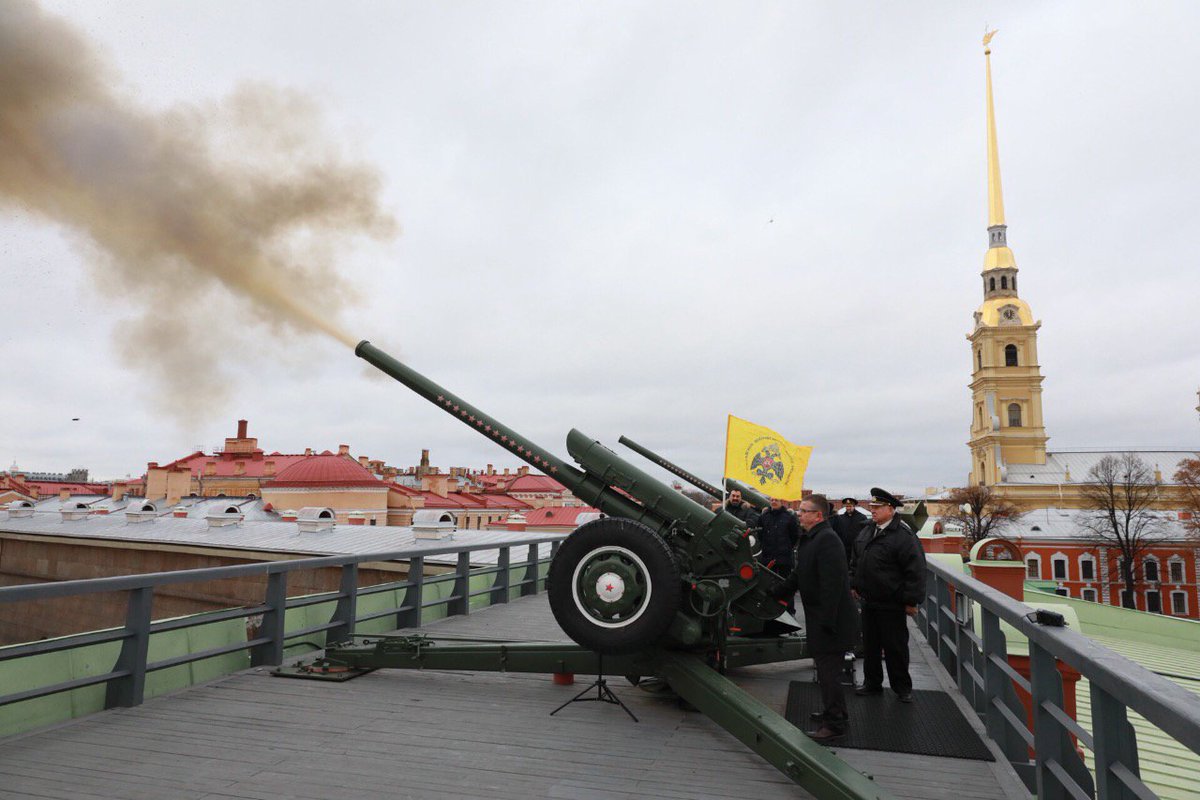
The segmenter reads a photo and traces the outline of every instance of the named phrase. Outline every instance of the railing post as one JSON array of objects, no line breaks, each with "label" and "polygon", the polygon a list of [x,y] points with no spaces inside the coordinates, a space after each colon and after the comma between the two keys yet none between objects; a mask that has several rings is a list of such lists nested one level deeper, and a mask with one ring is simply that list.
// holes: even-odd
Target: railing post
[{"label": "railing post", "polygon": [[538,547],[535,543],[528,545],[528,553],[526,561],[526,567],[521,589],[521,596],[535,595],[539,592],[538,577]]},{"label": "railing post", "polygon": [[1034,728],[1034,747],[1036,778],[1036,793],[1039,800],[1063,800],[1074,795],[1050,769],[1049,762],[1056,762],[1067,776],[1073,779],[1088,796],[1094,796],[1094,786],[1090,774],[1076,751],[1069,733],[1055,718],[1048,709],[1048,704],[1063,710],[1064,700],[1062,681],[1054,655],[1030,639],[1029,643],[1031,692]]},{"label": "railing post", "polygon": [[1110,769],[1120,763],[1134,775],[1140,777],[1136,732],[1128,720],[1126,706],[1096,684],[1090,683],[1094,766],[1099,800],[1135,800],[1136,794],[1117,778]]},{"label": "railing post", "polygon": [[978,689],[970,670],[975,668],[976,664],[974,644],[968,632],[973,623],[971,601],[962,593],[954,590],[955,628],[955,646],[957,657],[957,673],[956,678],[959,689],[973,708],[978,709],[977,697]]},{"label": "railing post", "polygon": [[939,578],[937,582],[937,652],[941,663],[950,676],[957,676],[957,655],[952,651],[951,643],[954,639],[955,633],[956,621],[950,610],[950,586],[946,580]]},{"label": "railing post", "polygon": [[396,625],[398,629],[421,627],[422,621],[423,604],[424,560],[423,556],[415,556],[409,559],[408,578],[408,585],[401,603],[401,607],[409,607],[397,614]]},{"label": "railing post", "polygon": [[491,605],[508,603],[510,586],[510,546],[500,547],[498,555],[497,571],[490,598]]},{"label": "railing post", "polygon": [[1000,626],[1000,619],[995,613],[981,606],[983,637],[983,673],[986,708],[985,717],[985,728],[990,738],[997,742],[1010,763],[1026,767],[1017,770],[1030,789],[1034,788],[1034,777],[1028,770],[1028,749],[1020,734],[1008,724],[1000,706],[1007,709],[1016,720],[1025,720],[1025,710],[1018,699],[1011,679],[997,662],[1007,663],[1006,638]]},{"label": "railing post", "polygon": [[342,566],[339,590],[339,597],[331,621],[339,623],[336,627],[329,628],[326,632],[326,646],[339,642],[349,641],[353,635],[356,619],[356,611],[358,587],[357,575],[358,563],[351,563]]},{"label": "railing post", "polygon": [[259,630],[259,636],[267,638],[267,642],[251,648],[251,666],[271,665],[276,666],[281,665],[283,660],[287,587],[287,572],[268,573],[265,602],[269,608],[263,613],[263,621]]},{"label": "railing post", "polygon": [[470,577],[470,552],[459,552],[456,570],[456,577],[453,584],[452,597],[459,598],[450,600],[447,605],[447,616],[468,615],[470,611],[469,583]]},{"label": "railing post", "polygon": [[926,575],[926,590],[924,622],[923,629],[928,643],[937,653],[937,589],[939,578],[933,571],[927,570]]},{"label": "railing post", "polygon": [[146,586],[130,590],[127,599],[127,610],[125,628],[127,636],[122,643],[121,649],[113,671],[128,671],[128,675],[108,681],[106,689],[105,708],[137,706],[143,702],[153,601],[153,586]]}]

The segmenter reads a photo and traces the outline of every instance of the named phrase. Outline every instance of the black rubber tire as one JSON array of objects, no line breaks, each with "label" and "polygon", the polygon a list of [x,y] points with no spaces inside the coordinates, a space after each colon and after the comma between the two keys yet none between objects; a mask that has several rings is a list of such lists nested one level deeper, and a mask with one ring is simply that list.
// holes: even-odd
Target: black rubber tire
[{"label": "black rubber tire", "polygon": [[[549,568],[547,586],[551,609],[558,624],[573,641],[597,653],[619,655],[636,652],[659,643],[679,608],[682,594],[680,573],[673,554],[665,541],[646,525],[626,518],[607,517],[587,523],[576,530],[562,542]],[[607,623],[618,627],[609,627],[580,608],[573,583],[583,560],[594,558],[597,551],[616,547],[635,556],[645,568],[644,573],[649,589],[649,597],[639,606],[640,612],[628,622]]]}]

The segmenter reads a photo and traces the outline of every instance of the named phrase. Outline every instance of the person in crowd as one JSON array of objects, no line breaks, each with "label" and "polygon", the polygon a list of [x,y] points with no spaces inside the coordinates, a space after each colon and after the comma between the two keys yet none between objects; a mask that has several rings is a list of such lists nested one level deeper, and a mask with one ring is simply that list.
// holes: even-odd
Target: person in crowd
[{"label": "person in crowd", "polygon": [[[800,527],[796,515],[777,497],[770,497],[770,508],[762,512],[758,520],[759,538],[761,549],[759,560],[778,575],[787,576],[794,568],[794,552],[800,533]],[[794,596],[787,599],[788,613],[795,613]]]},{"label": "person in crowd", "polygon": [[858,511],[856,498],[847,497],[842,500],[842,508],[839,513],[830,517],[828,521],[843,543],[846,555],[847,563],[849,563],[854,544],[862,530],[870,523],[870,518]]},{"label": "person in crowd", "polygon": [[735,489],[729,492],[724,508],[724,510],[752,527],[758,524],[759,516],[759,512],[749,503],[744,500],[740,490]]},{"label": "person in crowd", "polygon": [[855,599],[861,600],[863,644],[863,685],[856,690],[857,695],[875,695],[883,692],[883,667],[886,663],[889,684],[901,702],[911,702],[912,682],[909,672],[908,617],[915,616],[925,592],[925,557],[917,536],[895,513],[902,504],[894,495],[880,488],[872,488],[869,506],[873,522],[862,531],[855,543],[850,564],[851,587]]},{"label": "person in crowd", "polygon": [[830,505],[825,495],[813,494],[800,503],[797,513],[802,531],[796,547],[794,568],[776,594],[780,598],[792,598],[798,589],[804,611],[805,631],[809,651],[813,659],[822,696],[822,710],[810,716],[819,726],[807,734],[818,741],[834,740],[844,735],[849,722],[844,689],[839,679],[845,651],[851,647],[856,635],[858,615],[851,593],[844,549],[828,520]]}]

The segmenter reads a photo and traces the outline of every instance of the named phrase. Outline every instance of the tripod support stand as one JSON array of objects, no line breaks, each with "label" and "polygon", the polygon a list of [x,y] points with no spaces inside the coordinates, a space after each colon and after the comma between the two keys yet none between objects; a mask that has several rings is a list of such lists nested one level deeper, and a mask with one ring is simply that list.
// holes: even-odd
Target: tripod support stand
[{"label": "tripod support stand", "polygon": [[[603,654],[597,654],[597,675],[596,679],[575,696],[552,711],[549,715],[553,715],[570,704],[577,702],[603,702],[620,706],[635,722],[639,721],[633,713],[608,686],[603,673]],[[595,696],[583,696],[590,693],[595,688]]]}]

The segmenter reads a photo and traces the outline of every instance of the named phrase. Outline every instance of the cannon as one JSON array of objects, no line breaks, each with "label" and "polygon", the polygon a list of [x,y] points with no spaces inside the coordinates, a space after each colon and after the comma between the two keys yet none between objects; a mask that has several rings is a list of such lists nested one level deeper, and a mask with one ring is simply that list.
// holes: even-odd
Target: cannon
[{"label": "cannon", "polygon": [[744,523],[728,513],[710,511],[625,460],[599,442],[573,428],[566,436],[566,449],[576,464],[568,463],[364,340],[354,353],[514,455],[560,482],[580,499],[608,516],[580,526],[562,543],[551,564],[546,586],[555,620],[572,640],[599,654],[625,655],[652,647],[682,649],[711,647],[723,640],[732,629],[744,636],[763,632],[782,612],[772,593],[783,579],[755,559],[754,541]]},{"label": "cannon", "polygon": [[[364,340],[354,353],[509,452],[562,483],[578,498],[608,515],[582,525],[560,542],[549,568],[546,585],[553,616],[574,643],[466,640],[407,633],[356,637],[327,645],[324,655],[308,663],[279,667],[273,675],[337,681],[376,669],[434,669],[626,675],[635,683],[643,676],[658,676],[683,700],[706,715],[796,783],[818,797],[833,800],[884,800],[887,796],[878,784],[808,737],[772,709],[725,677],[726,669],[805,658],[806,640],[772,594],[782,578],[755,559],[756,539],[739,519],[723,511],[714,513],[677,492],[577,430],[569,431],[565,445],[574,465],[561,459]],[[600,679],[596,685],[623,706]]]}]

